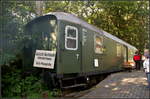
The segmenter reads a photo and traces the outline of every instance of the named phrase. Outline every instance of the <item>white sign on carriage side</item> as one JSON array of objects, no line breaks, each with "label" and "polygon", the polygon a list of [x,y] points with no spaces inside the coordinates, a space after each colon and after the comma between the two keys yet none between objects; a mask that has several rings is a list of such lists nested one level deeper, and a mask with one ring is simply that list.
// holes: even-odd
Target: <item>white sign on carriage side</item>
[{"label": "white sign on carriage side", "polygon": [[54,65],[56,52],[52,51],[38,50],[36,50],[34,61],[33,67],[34,65],[34,67],[38,67],[45,68],[54,69]]},{"label": "white sign on carriage side", "polygon": [[94,59],[94,63],[95,67],[98,67],[99,66],[98,61],[98,59]]}]

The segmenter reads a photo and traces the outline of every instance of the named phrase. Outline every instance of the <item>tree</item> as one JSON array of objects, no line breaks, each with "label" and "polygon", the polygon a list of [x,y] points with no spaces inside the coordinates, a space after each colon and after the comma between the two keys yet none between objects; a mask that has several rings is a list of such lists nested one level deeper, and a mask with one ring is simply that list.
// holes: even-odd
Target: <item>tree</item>
[{"label": "tree", "polygon": [[124,1],[79,1],[63,1],[61,2],[55,1],[51,2],[47,2],[46,4],[45,13],[51,12],[54,11],[59,11],[71,13],[77,15],[77,16],[91,24],[92,24],[118,37],[131,44],[132,45],[136,46],[138,49],[143,50],[143,49],[146,43],[147,45],[148,39],[148,20],[149,10],[148,6],[149,2],[147,1],[130,1],[132,2]]}]

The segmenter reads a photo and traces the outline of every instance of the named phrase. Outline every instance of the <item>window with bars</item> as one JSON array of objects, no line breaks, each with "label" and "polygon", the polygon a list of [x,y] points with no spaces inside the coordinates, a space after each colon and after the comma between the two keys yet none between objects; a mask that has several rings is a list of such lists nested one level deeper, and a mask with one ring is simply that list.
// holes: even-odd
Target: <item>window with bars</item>
[{"label": "window with bars", "polygon": [[103,52],[103,38],[98,36],[95,36],[95,53],[97,53],[102,54]]},{"label": "window with bars", "polygon": [[78,48],[78,29],[76,27],[67,25],[65,28],[65,48],[69,50],[77,50]]}]

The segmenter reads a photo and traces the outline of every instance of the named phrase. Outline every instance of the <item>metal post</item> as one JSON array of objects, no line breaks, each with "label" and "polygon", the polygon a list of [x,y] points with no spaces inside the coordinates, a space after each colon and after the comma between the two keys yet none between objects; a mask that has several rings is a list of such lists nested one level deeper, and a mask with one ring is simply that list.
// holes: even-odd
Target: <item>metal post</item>
[{"label": "metal post", "polygon": [[[148,23],[148,33],[149,31],[148,36],[148,43],[149,55],[149,59],[150,57],[150,8],[149,10]],[[150,66],[150,58],[149,60],[149,68]],[[149,4],[149,8],[150,6],[150,2],[148,2]],[[150,72],[150,67],[149,70]]]}]

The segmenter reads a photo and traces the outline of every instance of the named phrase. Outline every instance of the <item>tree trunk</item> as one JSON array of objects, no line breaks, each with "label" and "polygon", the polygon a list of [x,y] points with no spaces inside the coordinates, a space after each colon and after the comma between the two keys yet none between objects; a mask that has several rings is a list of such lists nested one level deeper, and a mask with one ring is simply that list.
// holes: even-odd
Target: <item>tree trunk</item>
[{"label": "tree trunk", "polygon": [[38,16],[42,16],[43,15],[44,5],[44,1],[37,1],[34,3],[36,3],[36,7],[35,11],[36,9],[36,13]]}]

